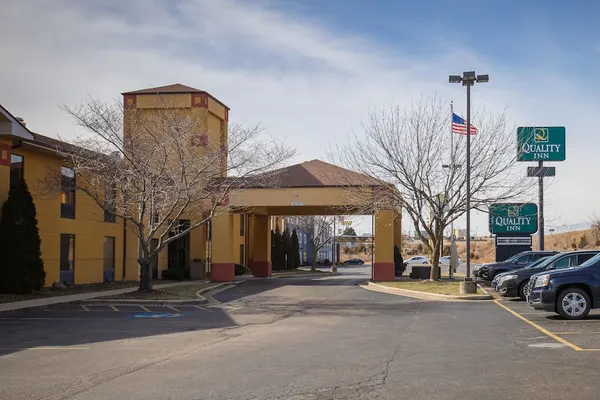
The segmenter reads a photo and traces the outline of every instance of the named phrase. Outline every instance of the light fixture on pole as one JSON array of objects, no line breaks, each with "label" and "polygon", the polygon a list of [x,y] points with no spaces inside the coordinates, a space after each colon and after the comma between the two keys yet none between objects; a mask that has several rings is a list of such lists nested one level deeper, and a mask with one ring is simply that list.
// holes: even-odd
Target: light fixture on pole
[{"label": "light fixture on pole", "polygon": [[467,192],[466,197],[466,228],[467,232],[466,245],[466,276],[467,280],[470,280],[471,264],[471,251],[470,241],[471,237],[470,226],[470,211],[471,189],[471,164],[470,155],[471,133],[470,108],[470,100],[471,88],[476,82],[480,83],[489,82],[489,75],[478,75],[473,71],[465,71],[462,76],[458,75],[449,75],[449,83],[460,83],[467,88],[467,106],[466,129],[467,144],[466,155],[466,188]]}]

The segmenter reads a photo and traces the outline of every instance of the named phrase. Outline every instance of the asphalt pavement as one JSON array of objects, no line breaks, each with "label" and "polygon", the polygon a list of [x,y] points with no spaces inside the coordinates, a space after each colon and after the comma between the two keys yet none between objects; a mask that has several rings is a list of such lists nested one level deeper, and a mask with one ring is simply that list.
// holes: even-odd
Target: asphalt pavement
[{"label": "asphalt pavement", "polygon": [[[339,268],[340,276],[279,278],[250,280],[210,296],[210,304],[201,306],[150,307],[72,304],[11,312],[0,313],[0,399],[292,399],[478,399],[597,399],[600,352],[576,350],[522,319],[530,316],[524,310],[521,318],[501,306],[522,307],[515,302],[439,302],[419,300],[365,290],[356,285],[370,277],[370,267]],[[593,319],[580,325],[568,323],[569,330],[581,332],[594,324]],[[589,349],[600,348],[600,340],[590,336],[582,347]],[[553,324],[552,316],[539,314],[540,323]]]}]

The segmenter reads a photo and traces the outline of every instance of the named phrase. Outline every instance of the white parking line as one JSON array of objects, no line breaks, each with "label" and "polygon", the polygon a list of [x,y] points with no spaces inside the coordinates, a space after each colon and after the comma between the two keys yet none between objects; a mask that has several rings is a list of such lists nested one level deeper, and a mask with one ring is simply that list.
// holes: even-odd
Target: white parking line
[{"label": "white parking line", "polygon": [[90,311],[88,307],[84,305],[81,305],[81,306],[85,311],[89,312]]},{"label": "white parking line", "polygon": [[140,305],[140,308],[146,312],[151,312],[149,309],[142,305]]},{"label": "white parking line", "polygon": [[168,305],[164,306],[174,311],[179,313],[180,311],[180,310],[172,306]]},{"label": "white parking line", "polygon": [[205,311],[209,312],[213,312],[214,311],[209,309],[196,305],[194,305],[195,308]]},{"label": "white parking line", "polygon": [[109,305],[109,306],[113,311],[118,312],[119,310],[113,305]]}]

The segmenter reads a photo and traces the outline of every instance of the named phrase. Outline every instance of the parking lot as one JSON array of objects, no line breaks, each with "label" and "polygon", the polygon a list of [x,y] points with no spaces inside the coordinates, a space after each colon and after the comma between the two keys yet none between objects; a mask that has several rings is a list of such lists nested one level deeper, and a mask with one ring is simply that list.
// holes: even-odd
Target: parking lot
[{"label": "parking lot", "polygon": [[[564,320],[554,313],[535,310],[524,301],[517,299],[503,298],[494,293],[496,299],[495,303],[509,312],[548,336],[576,351],[582,351],[589,352],[600,351],[600,310],[592,310],[587,318],[583,320]],[[487,291],[493,291],[489,287]]]}]

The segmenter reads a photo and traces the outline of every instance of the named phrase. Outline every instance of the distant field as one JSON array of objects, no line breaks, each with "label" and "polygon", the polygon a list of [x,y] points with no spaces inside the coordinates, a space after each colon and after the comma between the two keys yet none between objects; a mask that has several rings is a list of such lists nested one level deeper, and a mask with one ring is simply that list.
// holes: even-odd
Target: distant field
[{"label": "distant field", "polygon": [[[591,229],[550,234],[546,234],[545,239],[545,250],[568,251],[586,249],[595,249],[600,248],[600,232],[596,232]],[[493,262],[495,257],[494,239],[490,238],[482,240],[473,240],[471,244],[474,255],[474,262]],[[411,257],[407,253],[417,250],[419,246],[419,241],[407,242],[403,249],[403,257]],[[457,242],[459,258],[465,261],[466,257],[466,241]],[[533,235],[533,249],[538,249],[538,237]],[[445,244],[449,245],[449,241]]]}]

